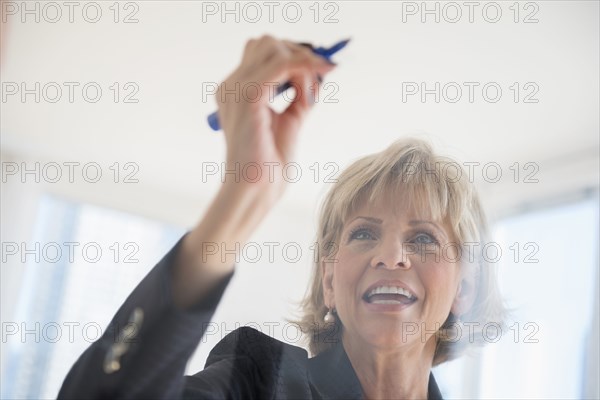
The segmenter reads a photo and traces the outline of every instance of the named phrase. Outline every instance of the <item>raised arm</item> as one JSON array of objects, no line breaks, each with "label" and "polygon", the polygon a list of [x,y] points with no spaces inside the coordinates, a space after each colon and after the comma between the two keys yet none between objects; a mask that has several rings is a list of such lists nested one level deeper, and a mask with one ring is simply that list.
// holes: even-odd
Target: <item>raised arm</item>
[{"label": "raised arm", "polygon": [[[220,250],[213,255],[206,255],[202,250],[209,244],[216,244],[221,248],[232,249],[236,243],[243,245],[260,222],[283,193],[285,184],[282,173],[283,166],[291,160],[298,133],[305,116],[312,106],[314,97],[319,88],[319,77],[332,70],[334,66],[305,47],[291,42],[277,40],[267,35],[259,39],[247,41],[241,64],[220,86],[216,94],[219,118],[222,123],[227,144],[226,171],[242,171],[246,165],[258,165],[262,171],[272,170],[273,174],[262,173],[259,179],[249,182],[234,174],[228,174],[217,197],[202,220],[186,238],[183,243],[181,262],[177,267],[176,290],[176,303],[184,307],[195,302],[215,283],[234,268],[232,260],[223,260]],[[291,81],[300,93],[282,114],[275,113],[269,106],[269,93],[273,91],[273,83]],[[255,87],[261,87],[260,92],[251,93]],[[233,94],[236,90],[241,93]]]},{"label": "raised arm", "polygon": [[[306,48],[297,44],[265,36],[248,42],[240,65],[221,85],[216,95],[219,115],[227,145],[226,168],[242,170],[247,163],[258,163],[263,169],[273,168],[275,180],[269,181],[269,175],[263,174],[261,179],[250,182],[228,175],[202,219],[152,270],[134,290],[117,312],[103,336],[86,350],[70,370],[59,393],[59,398],[179,398],[183,388],[185,366],[197,346],[234,271],[234,258],[223,259],[221,249],[232,249],[238,242],[240,249],[285,190],[281,170],[291,159],[299,129],[313,102],[310,98],[318,91],[319,77],[332,70],[333,66]],[[299,90],[294,100],[283,113],[277,114],[269,108],[269,95],[273,83],[291,81]],[[263,89],[254,97],[245,90],[237,97],[230,92],[257,85]]]}]

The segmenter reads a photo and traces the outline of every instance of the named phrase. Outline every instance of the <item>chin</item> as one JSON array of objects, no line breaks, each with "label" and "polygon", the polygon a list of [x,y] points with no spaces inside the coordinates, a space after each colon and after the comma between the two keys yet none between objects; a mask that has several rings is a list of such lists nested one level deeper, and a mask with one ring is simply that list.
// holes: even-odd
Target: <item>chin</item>
[{"label": "chin", "polygon": [[364,325],[370,328],[359,333],[365,342],[376,348],[383,348],[396,349],[420,341],[421,337],[419,328],[420,324],[413,322],[399,320],[395,321],[377,322],[373,321]]}]

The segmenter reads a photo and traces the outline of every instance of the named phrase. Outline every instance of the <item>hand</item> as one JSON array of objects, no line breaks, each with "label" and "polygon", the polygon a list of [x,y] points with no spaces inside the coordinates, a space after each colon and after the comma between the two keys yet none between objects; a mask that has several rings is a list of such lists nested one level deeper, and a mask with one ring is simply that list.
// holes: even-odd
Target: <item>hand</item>
[{"label": "hand", "polygon": [[[292,159],[299,130],[318,93],[319,87],[319,79],[335,67],[324,58],[315,54],[306,46],[283,40],[279,40],[267,35],[247,42],[240,65],[221,84],[216,94],[218,113],[227,143],[227,165],[228,171],[238,167],[237,171],[241,171],[250,163],[257,163],[262,172],[260,179],[244,182],[242,175],[239,184],[246,189],[255,189],[275,199],[279,198],[283,192],[285,184],[282,174],[282,167]],[[289,80],[297,91],[296,96],[288,107],[280,115],[270,108],[270,97],[276,89],[274,82],[280,85]],[[235,183],[228,175],[226,184]],[[255,168],[248,168],[248,173],[254,174]],[[269,168],[273,168],[273,174],[269,177]]]}]

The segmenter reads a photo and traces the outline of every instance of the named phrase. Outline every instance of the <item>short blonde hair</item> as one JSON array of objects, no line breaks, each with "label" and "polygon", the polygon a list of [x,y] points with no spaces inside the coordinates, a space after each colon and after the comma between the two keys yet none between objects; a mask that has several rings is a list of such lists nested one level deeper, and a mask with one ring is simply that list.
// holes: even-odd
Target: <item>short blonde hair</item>
[{"label": "short blonde hair", "polygon": [[[304,333],[309,349],[313,356],[325,350],[341,339],[343,327],[338,317],[334,325],[322,323],[324,316],[328,310],[325,304],[322,281],[321,259],[335,253],[334,243],[338,243],[345,223],[354,210],[366,201],[371,202],[385,195],[408,200],[403,206],[427,213],[431,219],[448,222],[454,237],[461,248],[468,242],[482,243],[488,237],[487,222],[476,191],[460,164],[449,158],[435,154],[430,144],[422,140],[411,138],[396,141],[383,151],[360,158],[343,171],[324,199],[320,208],[316,240],[318,253],[314,260],[311,282],[301,303],[301,318],[296,322]],[[461,316],[461,320],[478,323],[468,335],[459,333],[455,318],[451,313],[436,334],[437,344],[433,362],[434,366],[458,357],[471,345],[480,345],[485,343],[482,330],[487,323],[495,323],[502,327],[506,311],[499,293],[495,269],[481,257],[470,258],[470,266],[475,275],[475,301],[469,311]],[[461,272],[470,267],[461,259]]]}]

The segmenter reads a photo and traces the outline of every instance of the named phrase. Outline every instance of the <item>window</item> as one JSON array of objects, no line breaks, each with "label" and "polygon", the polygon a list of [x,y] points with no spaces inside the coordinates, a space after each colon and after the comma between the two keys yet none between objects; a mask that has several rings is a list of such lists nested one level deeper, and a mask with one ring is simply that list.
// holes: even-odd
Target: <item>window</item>
[{"label": "window", "polygon": [[118,308],[137,284],[184,233],[181,229],[125,213],[86,204],[77,204],[45,195],[39,205],[34,238],[19,255],[26,256],[25,263],[21,264],[21,256],[7,257],[4,268],[27,268],[19,298],[15,321],[2,321],[2,349],[6,352],[2,375],[2,398],[55,398],[67,372],[82,352],[101,335]]},{"label": "window", "polygon": [[[598,305],[595,298],[598,287],[598,197],[593,197],[583,201],[527,213],[500,220],[495,227],[495,237],[503,253],[499,263],[500,289],[509,306],[514,309],[512,317],[496,343],[488,345],[478,357],[459,360],[440,367],[436,375],[446,398],[582,398],[586,396],[585,385],[597,379],[598,337],[593,335],[592,326],[598,314]],[[494,331],[490,331],[490,341],[496,340]]]}]

